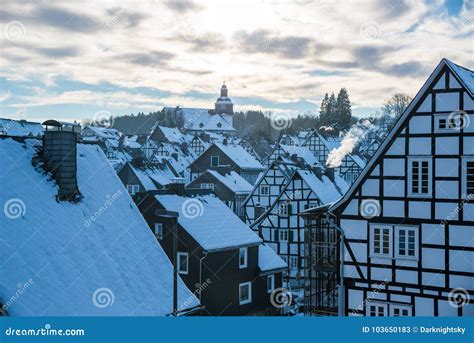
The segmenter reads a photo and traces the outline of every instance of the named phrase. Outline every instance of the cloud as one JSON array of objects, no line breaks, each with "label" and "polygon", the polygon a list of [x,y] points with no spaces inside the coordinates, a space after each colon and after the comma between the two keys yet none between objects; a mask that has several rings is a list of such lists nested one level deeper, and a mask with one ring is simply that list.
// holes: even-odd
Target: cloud
[{"label": "cloud", "polygon": [[99,30],[101,27],[101,23],[93,17],[85,14],[81,14],[79,10],[74,12],[55,6],[40,4],[34,12],[34,20],[42,24],[76,32],[93,32]]},{"label": "cloud", "polygon": [[185,13],[193,11],[198,11],[202,9],[202,6],[192,1],[187,1],[175,0],[173,1],[164,1],[164,4],[166,7],[174,12],[182,14]]},{"label": "cloud", "polygon": [[124,54],[118,57],[124,60],[133,64],[144,66],[155,66],[166,65],[169,59],[173,58],[174,54],[168,52],[162,51],[146,51],[148,52],[132,53]]}]

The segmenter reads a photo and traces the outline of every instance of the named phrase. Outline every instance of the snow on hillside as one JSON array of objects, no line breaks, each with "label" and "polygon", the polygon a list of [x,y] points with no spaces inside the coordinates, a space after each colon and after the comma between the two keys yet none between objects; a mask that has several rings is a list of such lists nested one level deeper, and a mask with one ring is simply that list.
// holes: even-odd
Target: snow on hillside
[{"label": "snow on hillside", "polygon": [[[0,140],[0,182],[1,186],[0,201],[5,210],[0,217],[0,299],[10,315],[30,316],[115,315],[166,315],[172,312],[172,265],[156,240],[99,147],[94,145],[78,145],[78,185],[84,199],[76,204],[56,201],[57,187],[41,170],[35,170],[31,161],[40,142],[31,138],[22,143],[9,138]],[[186,304],[188,308],[198,305],[198,301],[179,279],[179,304]],[[26,283],[30,284],[19,297],[15,297],[19,288]]]}]

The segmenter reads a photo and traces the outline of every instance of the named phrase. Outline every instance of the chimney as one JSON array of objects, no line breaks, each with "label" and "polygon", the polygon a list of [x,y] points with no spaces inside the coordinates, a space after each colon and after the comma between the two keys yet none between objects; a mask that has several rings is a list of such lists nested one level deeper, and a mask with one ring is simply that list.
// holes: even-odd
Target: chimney
[{"label": "chimney", "polygon": [[223,140],[223,145],[228,145],[228,140],[229,139],[225,138]]},{"label": "chimney", "polygon": [[335,169],[336,168],[332,167],[327,166],[325,171],[325,175],[332,181],[334,182],[335,180]]},{"label": "chimney", "polygon": [[54,120],[48,120],[43,123],[46,128],[43,137],[44,158],[46,169],[51,172],[59,187],[58,198],[61,201],[65,200],[70,201],[78,201],[80,194],[77,183],[77,142],[79,138],[81,129],[79,124],[61,122]]}]

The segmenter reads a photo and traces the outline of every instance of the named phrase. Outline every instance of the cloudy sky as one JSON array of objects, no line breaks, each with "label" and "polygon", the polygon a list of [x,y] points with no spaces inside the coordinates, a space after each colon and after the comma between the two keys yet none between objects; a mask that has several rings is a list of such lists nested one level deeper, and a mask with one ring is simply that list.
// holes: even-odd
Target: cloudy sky
[{"label": "cloudy sky", "polygon": [[413,96],[443,56],[469,68],[474,69],[474,0],[343,0],[304,0],[284,1],[264,0],[242,1],[80,1],[40,1],[30,2],[3,0],[0,12],[0,117],[21,118],[37,121],[49,118],[66,120],[90,118],[98,111],[108,111],[116,115],[159,110],[164,106],[199,107],[212,108],[224,78],[237,110],[260,109],[265,111],[297,113],[318,111],[318,106],[325,92],[337,91],[341,86],[348,89],[356,116],[370,114],[395,92],[404,92]]}]

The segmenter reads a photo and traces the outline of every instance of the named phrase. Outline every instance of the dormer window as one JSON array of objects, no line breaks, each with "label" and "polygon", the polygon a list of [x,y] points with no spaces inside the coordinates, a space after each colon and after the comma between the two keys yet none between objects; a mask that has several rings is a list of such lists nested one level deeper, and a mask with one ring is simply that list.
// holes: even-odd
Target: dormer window
[{"label": "dormer window", "polygon": [[222,127],[222,125],[219,121],[219,123],[217,123],[217,127],[220,128]]},{"label": "dormer window", "polygon": [[201,122],[199,125],[200,128],[203,128],[204,124]]}]

